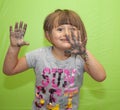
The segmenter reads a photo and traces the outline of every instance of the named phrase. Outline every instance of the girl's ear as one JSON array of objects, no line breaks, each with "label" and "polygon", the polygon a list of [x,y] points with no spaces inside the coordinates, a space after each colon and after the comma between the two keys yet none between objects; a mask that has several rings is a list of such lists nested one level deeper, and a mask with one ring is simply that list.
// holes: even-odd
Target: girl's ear
[{"label": "girl's ear", "polygon": [[51,34],[47,31],[46,30],[45,35],[46,39],[50,42],[51,42],[50,35]]}]

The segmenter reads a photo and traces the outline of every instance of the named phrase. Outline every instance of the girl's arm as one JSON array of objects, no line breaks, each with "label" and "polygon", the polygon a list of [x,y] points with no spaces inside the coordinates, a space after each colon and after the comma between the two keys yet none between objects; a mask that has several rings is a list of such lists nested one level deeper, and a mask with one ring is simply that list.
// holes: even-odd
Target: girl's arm
[{"label": "girl's arm", "polygon": [[103,81],[106,77],[106,73],[103,67],[95,58],[91,53],[87,50],[86,49],[87,38],[85,36],[85,38],[82,42],[81,40],[81,36],[79,30],[78,33],[77,38],[75,35],[73,31],[71,33],[71,37],[67,36],[66,37],[71,45],[71,49],[64,52],[67,54],[70,53],[68,54],[80,55],[83,59],[85,61],[85,65],[84,68],[87,73],[89,73],[90,76],[97,81]]},{"label": "girl's arm", "polygon": [[23,26],[23,22],[20,22],[20,24],[16,23],[13,31],[12,26],[10,26],[10,45],[8,49],[7,53],[5,57],[3,68],[3,72],[8,75],[12,75],[23,71],[27,69],[28,69],[28,65],[27,64],[26,59],[27,58],[23,57],[19,59],[18,60],[18,55],[21,47],[25,45],[28,45],[28,43],[23,40],[24,35],[26,31],[27,25],[28,24],[24,24]]},{"label": "girl's arm", "polygon": [[3,72],[7,75],[13,75],[24,71],[28,69],[28,66],[26,61],[26,57],[21,57],[23,58],[18,59],[18,55],[20,48],[18,47],[14,47],[10,46],[5,57],[3,68]]},{"label": "girl's arm", "polygon": [[97,81],[100,81],[98,82],[105,80],[106,76],[106,73],[103,67],[95,58],[88,50],[86,50],[87,56],[86,61],[85,59],[85,64],[84,68],[87,73],[94,79]]}]

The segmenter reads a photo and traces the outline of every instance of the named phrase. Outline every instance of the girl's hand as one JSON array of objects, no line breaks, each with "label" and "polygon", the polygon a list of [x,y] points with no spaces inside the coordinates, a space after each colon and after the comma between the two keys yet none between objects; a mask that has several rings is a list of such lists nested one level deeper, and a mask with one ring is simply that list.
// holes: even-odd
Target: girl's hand
[{"label": "girl's hand", "polygon": [[27,25],[28,24],[23,24],[22,20],[19,24],[17,23],[16,23],[13,31],[13,27],[11,25],[10,27],[10,45],[14,47],[20,47],[25,45],[29,45],[29,43],[25,42],[23,39],[24,36],[26,31]]},{"label": "girl's hand", "polygon": [[75,55],[79,55],[84,59],[85,59],[87,54],[86,53],[86,47],[87,39],[86,37],[82,43],[81,38],[80,32],[77,33],[77,36],[75,36],[75,35],[71,30],[71,38],[70,36],[66,36],[67,39],[71,45],[71,49],[70,50],[66,50],[65,52],[66,56],[68,54],[69,55],[74,54]]}]

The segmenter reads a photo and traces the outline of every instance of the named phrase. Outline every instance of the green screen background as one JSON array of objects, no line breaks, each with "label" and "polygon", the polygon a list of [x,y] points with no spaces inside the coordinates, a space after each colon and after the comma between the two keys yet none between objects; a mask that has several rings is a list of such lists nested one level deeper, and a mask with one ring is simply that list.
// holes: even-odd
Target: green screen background
[{"label": "green screen background", "polygon": [[9,26],[14,24],[16,21],[20,22],[21,20],[28,24],[27,33],[26,31],[25,40],[31,44],[28,46],[26,46],[21,49],[20,56],[26,55],[25,53],[40,47],[49,45],[49,43],[45,40],[42,25],[43,27],[43,22],[46,16],[51,12],[58,8],[63,9],[70,9],[76,11],[81,17],[85,25],[87,31],[88,37],[88,42],[87,47],[102,64],[105,68],[107,73],[107,77],[105,81],[100,83],[95,81],[87,74],[84,75],[84,80],[83,85],[81,89],[80,103],[79,110],[119,110],[120,108],[120,63],[120,56],[119,58],[120,50],[120,43],[119,45],[120,37],[120,0],[0,0],[0,110],[31,110],[32,103],[34,96],[34,88],[35,78],[33,70],[29,70],[17,75],[12,76],[8,76],[4,75],[2,71],[3,61],[9,45]]}]

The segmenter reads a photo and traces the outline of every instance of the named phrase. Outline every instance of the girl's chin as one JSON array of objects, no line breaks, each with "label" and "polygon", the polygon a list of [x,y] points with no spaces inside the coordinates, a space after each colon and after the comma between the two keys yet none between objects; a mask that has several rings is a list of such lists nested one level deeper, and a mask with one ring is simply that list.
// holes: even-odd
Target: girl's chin
[{"label": "girl's chin", "polygon": [[71,46],[67,47],[65,47],[64,50],[70,50],[71,48]]},{"label": "girl's chin", "polygon": [[71,48],[71,45],[67,43],[68,44],[64,45],[66,48]]}]

